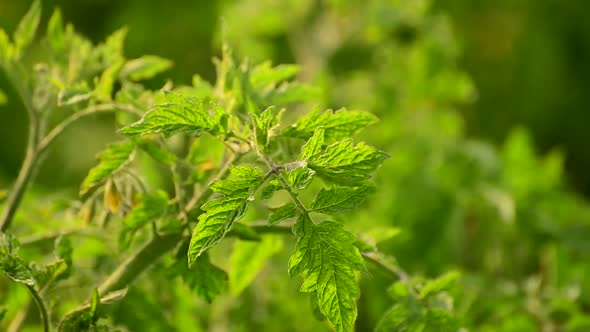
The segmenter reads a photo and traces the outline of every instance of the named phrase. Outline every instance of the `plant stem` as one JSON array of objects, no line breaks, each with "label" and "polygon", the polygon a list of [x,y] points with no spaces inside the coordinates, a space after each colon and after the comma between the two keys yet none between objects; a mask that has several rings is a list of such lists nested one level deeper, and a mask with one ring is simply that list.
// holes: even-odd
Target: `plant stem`
[{"label": "plant stem", "polygon": [[[143,247],[125,261],[113,272],[108,277],[99,287],[99,292],[102,294],[123,288],[130,284],[134,280],[145,270],[158,260],[162,256],[174,248],[183,238],[182,232],[174,234],[168,234],[156,237],[152,239]],[[231,154],[225,161],[217,173],[210,178],[208,184],[224,177],[229,171],[230,166],[241,158],[243,154]],[[195,195],[183,210],[186,213],[196,206],[200,206],[206,202],[211,196],[213,192],[208,186],[207,189],[199,195]]]},{"label": "plant stem", "polygon": [[32,286],[27,285],[27,287],[34,299],[36,303],[39,310],[43,326],[43,331],[45,332],[49,332],[50,328],[49,324],[48,315],[45,304],[44,303],[36,289]]},{"label": "plant stem", "polygon": [[121,111],[134,115],[141,116],[142,114],[140,111],[129,105],[110,103],[106,104],[92,105],[71,115],[56,126],[40,141],[36,149],[37,153],[43,153],[57,137],[58,137],[72,124],[86,117],[97,114]]},{"label": "plant stem", "polygon": [[38,128],[37,121],[32,119],[36,116],[33,115],[30,119],[30,122],[27,146],[23,163],[17,177],[13,190],[11,191],[4,209],[0,218],[0,232],[5,232],[9,227],[19,206],[23,196],[32,177],[39,159],[39,155],[36,151],[36,140]]},{"label": "plant stem", "polygon": [[129,284],[160,257],[175,247],[183,237],[181,233],[176,233],[155,237],[151,240],[135,254],[128,258],[125,262],[121,263],[117,269],[109,275],[105,281],[98,288],[100,294],[105,294],[109,292],[121,289],[125,287]]},{"label": "plant stem", "polygon": [[139,111],[128,105],[110,104],[103,104],[99,105],[92,105],[87,108],[77,112],[67,118],[51,130],[43,139],[39,140],[40,129],[38,116],[33,110],[29,110],[29,120],[30,122],[26,153],[14,186],[8,198],[4,209],[0,218],[0,232],[5,232],[10,226],[12,222],[28,186],[34,176],[34,173],[43,154],[51,144],[58,137],[72,124],[85,117],[103,112],[124,111],[133,114],[141,114]]}]

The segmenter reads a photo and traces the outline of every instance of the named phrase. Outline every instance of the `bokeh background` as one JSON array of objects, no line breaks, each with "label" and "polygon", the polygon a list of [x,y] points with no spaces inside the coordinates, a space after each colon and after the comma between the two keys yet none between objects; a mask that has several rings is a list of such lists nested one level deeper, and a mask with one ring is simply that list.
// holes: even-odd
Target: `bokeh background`
[{"label": "bokeh background", "polygon": [[[459,66],[471,76],[477,91],[474,101],[458,106],[465,117],[468,135],[499,144],[514,127],[523,126],[531,131],[541,153],[557,147],[565,152],[566,178],[569,185],[585,194],[590,194],[590,155],[587,151],[590,132],[587,128],[590,118],[586,100],[590,87],[590,4],[583,0],[439,0],[433,2],[435,9],[448,15],[460,48]],[[254,58],[270,57],[275,63],[295,61],[297,57],[288,39],[291,32],[302,28],[273,14],[279,1],[259,0],[256,6],[246,6],[238,0],[211,0],[203,1],[179,0],[164,1],[140,0],[114,1],[104,0],[47,0],[42,3],[46,13],[59,6],[62,10],[65,20],[73,23],[76,29],[97,43],[124,24],[130,28],[126,48],[129,58],[144,54],[156,54],[172,59],[176,68],[169,75],[175,82],[189,82],[194,72],[209,80],[215,79],[211,58],[218,53],[222,17],[229,28],[258,37],[265,42],[257,48],[251,45],[243,48],[243,52]],[[85,144],[82,152],[65,138],[50,157],[56,162],[47,162],[37,182],[49,186],[65,186],[78,183],[93,160],[93,156],[110,138],[111,128],[95,123],[88,123],[71,135],[80,138],[75,144]],[[0,184],[6,186],[18,170],[23,154],[26,120],[25,113],[0,73],[0,87],[9,92],[9,104],[0,107],[0,140],[8,144],[0,144]],[[11,32],[29,5],[29,0],[0,0],[0,26]],[[332,59],[337,66],[354,67],[366,55],[367,49],[351,47]],[[311,1],[300,1],[302,10],[310,6]],[[163,82],[151,82],[154,88]],[[54,172],[59,169],[68,172]]]},{"label": "bokeh background", "polygon": [[[590,3],[580,0],[182,0],[156,1],[148,0],[44,0],[42,31],[53,8],[60,7],[65,21],[72,23],[77,30],[97,44],[123,25],[129,28],[124,54],[130,59],[150,53],[174,60],[174,69],[145,83],[156,90],[170,79],[177,84],[189,84],[195,72],[209,82],[216,80],[212,57],[218,56],[223,34],[239,58],[248,57],[252,62],[297,63],[303,67],[299,78],[322,89],[316,102],[324,108],[345,106],[373,111],[382,121],[360,137],[392,154],[378,174],[378,191],[359,212],[340,218],[353,233],[380,235],[381,227],[393,227],[400,233],[379,243],[381,251],[393,255],[410,275],[433,278],[455,268],[464,276],[453,295],[456,314],[471,331],[495,332],[536,331],[590,331],[590,244],[590,205],[584,195],[590,195],[590,154],[586,151],[590,133],[586,128],[589,118],[584,98],[590,84]],[[286,245],[241,297],[224,296],[212,305],[194,301],[185,288],[168,281],[167,264],[158,264],[130,290],[130,294],[113,312],[113,323],[143,331],[186,331],[188,326],[217,331],[320,331],[329,329],[309,317],[308,299],[298,293],[299,283],[286,278],[284,264],[293,247]],[[113,117],[104,116],[89,119],[68,130],[52,148],[24,202],[16,235],[61,227],[64,223],[38,213],[45,198],[56,196],[76,199],[80,182],[95,163],[95,154],[116,139]],[[0,72],[0,89],[7,92],[8,102],[0,108],[0,190],[9,188],[22,162],[26,132],[26,112]],[[392,302],[384,294],[392,280],[374,270],[371,278],[363,278],[357,331],[371,331]],[[0,27],[11,32],[30,4],[27,0],[0,0]],[[100,262],[94,270],[78,270],[80,277],[104,273],[117,263],[116,257],[98,253],[91,245],[76,247],[84,261]],[[228,247],[221,247],[213,261],[227,262]],[[25,297],[16,289],[9,298],[20,303]],[[85,296],[90,290],[71,291],[70,298]],[[302,104],[289,109],[294,112],[308,110],[310,105]],[[32,50],[33,60],[43,52],[41,47]],[[116,223],[105,230],[116,234]]]}]

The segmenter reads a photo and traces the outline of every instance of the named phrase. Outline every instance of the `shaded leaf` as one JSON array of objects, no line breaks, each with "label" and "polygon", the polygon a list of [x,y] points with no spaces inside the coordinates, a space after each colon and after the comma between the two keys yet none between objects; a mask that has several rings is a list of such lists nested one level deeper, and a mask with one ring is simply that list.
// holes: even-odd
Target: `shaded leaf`
[{"label": "shaded leaf", "polygon": [[192,265],[187,274],[185,274],[183,278],[188,285],[201,297],[205,300],[210,303],[219,295],[227,289],[228,280],[228,276],[226,272],[218,267],[210,263],[209,255],[205,254],[199,257]]},{"label": "shaded leaf", "polygon": [[137,143],[140,149],[144,151],[151,157],[155,160],[169,166],[176,164],[177,156],[173,153],[154,142],[149,140],[138,140]]},{"label": "shaded leaf", "polygon": [[152,195],[148,194],[142,194],[140,197],[140,203],[134,207],[126,217],[125,222],[126,228],[133,230],[139,229],[149,223],[154,222],[164,214],[166,210],[168,202],[168,198],[167,193],[161,190]]},{"label": "shaded leaf", "polygon": [[296,204],[290,203],[279,208],[272,213],[269,217],[268,224],[272,225],[276,224],[285,219],[291,218],[296,216],[297,212]]},{"label": "shaded leaf", "polygon": [[99,164],[90,170],[88,175],[84,180],[81,187],[81,192],[84,193],[92,187],[101,183],[115,172],[120,169],[129,161],[134,149],[134,145],[133,142],[120,142],[108,146],[106,150],[102,152],[98,157],[100,161]]}]

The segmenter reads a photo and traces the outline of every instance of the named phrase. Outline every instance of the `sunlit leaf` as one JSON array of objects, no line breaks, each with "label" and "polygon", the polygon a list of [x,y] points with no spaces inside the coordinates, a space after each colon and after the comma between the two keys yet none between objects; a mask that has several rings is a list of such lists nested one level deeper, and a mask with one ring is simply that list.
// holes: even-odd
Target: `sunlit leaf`
[{"label": "sunlit leaf", "polygon": [[357,306],[356,302],[360,293],[355,274],[356,270],[364,270],[364,262],[358,250],[353,244],[355,240],[353,236],[342,228],[341,224],[331,221],[325,221],[316,225],[306,219],[301,219],[298,231],[300,235],[295,250],[289,262],[289,272],[291,276],[303,275],[304,281],[301,288],[301,292],[317,292],[318,305],[321,312],[334,326],[337,332],[353,331],[357,313]]}]

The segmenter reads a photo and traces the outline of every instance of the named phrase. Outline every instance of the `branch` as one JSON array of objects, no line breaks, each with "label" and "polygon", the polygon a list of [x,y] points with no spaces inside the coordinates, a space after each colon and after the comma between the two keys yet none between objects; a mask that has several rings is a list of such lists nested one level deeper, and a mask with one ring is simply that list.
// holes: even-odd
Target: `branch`
[{"label": "branch", "polygon": [[95,114],[122,111],[132,115],[143,116],[140,111],[129,105],[111,103],[105,104],[93,105],[76,112],[64,120],[50,131],[39,143],[37,147],[37,153],[41,154],[47,149],[54,140],[58,137],[72,124],[84,118]]},{"label": "branch", "polygon": [[145,270],[155,262],[160,257],[175,247],[183,237],[181,233],[176,233],[155,237],[151,240],[135,254],[128,258],[125,262],[121,263],[115,271],[111,273],[103,283],[99,287],[99,293],[103,294],[124,288],[139,276]]},{"label": "branch", "polygon": [[39,294],[32,286],[28,285],[27,286],[27,287],[34,299],[40,312],[40,314],[43,326],[43,331],[45,332],[49,332],[49,326],[48,315],[45,304],[44,303]]},{"label": "branch", "polygon": [[38,143],[39,127],[38,118],[35,112],[30,113],[30,123],[26,154],[13,189],[10,194],[4,209],[0,218],[0,232],[4,232],[8,229],[21,202],[28,185],[31,181],[34,173],[38,165],[40,158],[46,150],[56,138],[60,136],[70,125],[85,117],[95,114],[107,112],[122,111],[132,114],[141,115],[141,113],[134,108],[128,105],[112,104],[101,104],[87,107],[87,108],[77,112],[67,118],[55,127],[42,139]]},{"label": "branch", "polygon": [[[180,232],[175,234],[169,234],[155,237],[118,267],[99,287],[99,293],[104,294],[104,293],[120,289],[125,287],[138,277],[142,272],[148,268],[162,256],[174,248],[184,238]],[[227,174],[231,165],[241,158],[242,154],[231,155],[220,169],[209,181],[209,183],[222,178]],[[195,206],[200,206],[206,202],[211,196],[213,192],[208,186],[207,189],[199,195],[194,197],[185,207],[184,211],[188,211]]]}]

